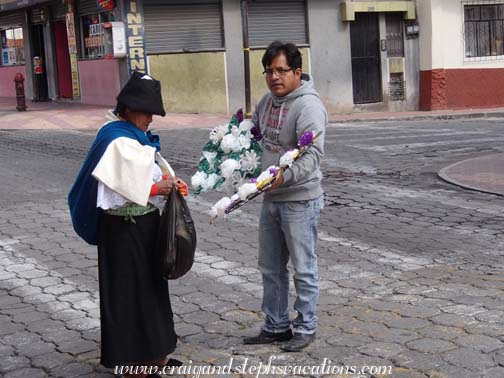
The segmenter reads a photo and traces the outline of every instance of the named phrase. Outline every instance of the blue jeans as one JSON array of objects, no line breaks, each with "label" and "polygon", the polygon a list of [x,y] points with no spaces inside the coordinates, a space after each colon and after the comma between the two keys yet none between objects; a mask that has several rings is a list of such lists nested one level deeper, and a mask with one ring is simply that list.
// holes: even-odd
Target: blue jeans
[{"label": "blue jeans", "polygon": [[323,196],[313,200],[286,202],[264,202],[262,208],[259,224],[259,269],[262,273],[263,283],[263,296],[262,309],[266,317],[263,329],[269,332],[278,333],[283,332],[291,328],[291,322],[288,309],[289,277],[287,266],[290,257],[294,267],[294,280],[297,296],[294,306],[298,316],[292,321],[293,332],[310,334],[315,332],[317,325],[316,309],[319,295],[319,278],[316,253],[317,229],[320,213],[324,203]]}]

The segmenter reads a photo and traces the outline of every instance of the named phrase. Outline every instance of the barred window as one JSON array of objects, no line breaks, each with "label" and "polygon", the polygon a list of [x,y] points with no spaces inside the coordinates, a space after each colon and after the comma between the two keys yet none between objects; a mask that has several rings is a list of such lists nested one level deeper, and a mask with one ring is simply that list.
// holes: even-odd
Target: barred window
[{"label": "barred window", "polygon": [[485,3],[483,4],[472,4],[464,5],[464,26],[465,48],[465,57],[469,60],[489,60],[497,58],[504,58],[504,53],[503,49],[504,43],[504,4],[500,4],[496,3],[492,4]]},{"label": "barred window", "polygon": [[103,22],[113,21],[113,14],[110,12],[102,12],[100,13],[88,14],[80,17],[81,39],[81,58],[88,59],[104,58],[106,49],[105,40],[103,29]]},{"label": "barred window", "polygon": [[8,65],[23,64],[25,63],[24,48],[22,28],[13,28],[9,29],[0,31],[0,42],[1,52],[0,65]]},{"label": "barred window", "polygon": [[404,57],[404,39],[402,29],[403,31],[403,14],[399,12],[386,12],[386,29],[387,51],[387,57]]}]

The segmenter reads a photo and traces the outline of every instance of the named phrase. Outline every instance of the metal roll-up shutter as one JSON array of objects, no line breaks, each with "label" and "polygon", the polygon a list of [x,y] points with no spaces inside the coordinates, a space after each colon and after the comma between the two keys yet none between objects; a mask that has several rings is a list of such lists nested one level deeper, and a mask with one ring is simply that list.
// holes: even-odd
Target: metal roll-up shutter
[{"label": "metal roll-up shutter", "polygon": [[100,10],[97,4],[96,0],[79,0],[77,4],[77,13],[79,16],[84,15],[92,14],[96,14],[100,12]]},{"label": "metal roll-up shutter", "polygon": [[306,5],[304,0],[251,0],[249,3],[249,45],[252,47],[265,47],[275,40],[279,40],[285,42],[292,42],[300,46],[305,46],[309,44],[308,37],[306,17]]},{"label": "metal roll-up shutter", "polygon": [[187,51],[203,51],[220,50],[224,48],[224,39],[221,2],[213,2],[182,4],[162,4],[144,3],[144,19],[146,43],[147,54]]},{"label": "metal roll-up shutter", "polygon": [[51,20],[60,20],[65,19],[67,11],[68,11],[68,5],[63,2],[58,2],[52,6],[51,9]]},{"label": "metal roll-up shutter", "polygon": [[19,12],[14,12],[2,14],[0,14],[0,29],[7,29],[15,27],[22,27],[24,16],[24,11],[17,11]]},{"label": "metal roll-up shutter", "polygon": [[32,9],[31,12],[31,23],[34,24],[40,24],[44,22],[43,18],[43,14],[44,10],[41,8],[37,8],[39,9]]}]

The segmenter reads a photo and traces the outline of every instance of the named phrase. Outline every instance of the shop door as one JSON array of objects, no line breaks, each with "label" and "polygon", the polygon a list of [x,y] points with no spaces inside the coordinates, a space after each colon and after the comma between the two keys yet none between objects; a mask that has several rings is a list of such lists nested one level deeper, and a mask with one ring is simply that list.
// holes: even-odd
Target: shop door
[{"label": "shop door", "polygon": [[351,49],[353,90],[354,104],[382,102],[382,85],[379,42],[379,34],[378,13],[366,12],[360,12],[355,14],[355,21],[351,22]]},{"label": "shop door", "polygon": [[46,67],[45,62],[45,51],[43,31],[43,25],[33,25],[31,29],[33,44],[33,52],[32,61],[30,62],[33,74],[34,94],[34,101],[49,101]]},{"label": "shop door", "polygon": [[67,35],[66,29],[66,25],[64,21],[58,21],[54,23],[54,31],[55,41],[56,57],[58,80],[59,94],[60,98],[73,98],[72,86],[71,69]]}]

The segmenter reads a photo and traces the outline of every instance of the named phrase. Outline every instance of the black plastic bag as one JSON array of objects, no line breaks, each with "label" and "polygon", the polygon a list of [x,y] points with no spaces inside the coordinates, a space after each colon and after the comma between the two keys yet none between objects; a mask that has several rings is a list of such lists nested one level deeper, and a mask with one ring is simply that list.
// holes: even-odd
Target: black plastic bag
[{"label": "black plastic bag", "polygon": [[179,278],[188,272],[192,267],[194,260],[197,241],[195,227],[186,202],[182,195],[175,188],[170,191],[161,216],[158,238],[156,247],[160,257],[160,272],[162,277],[171,280]]}]

